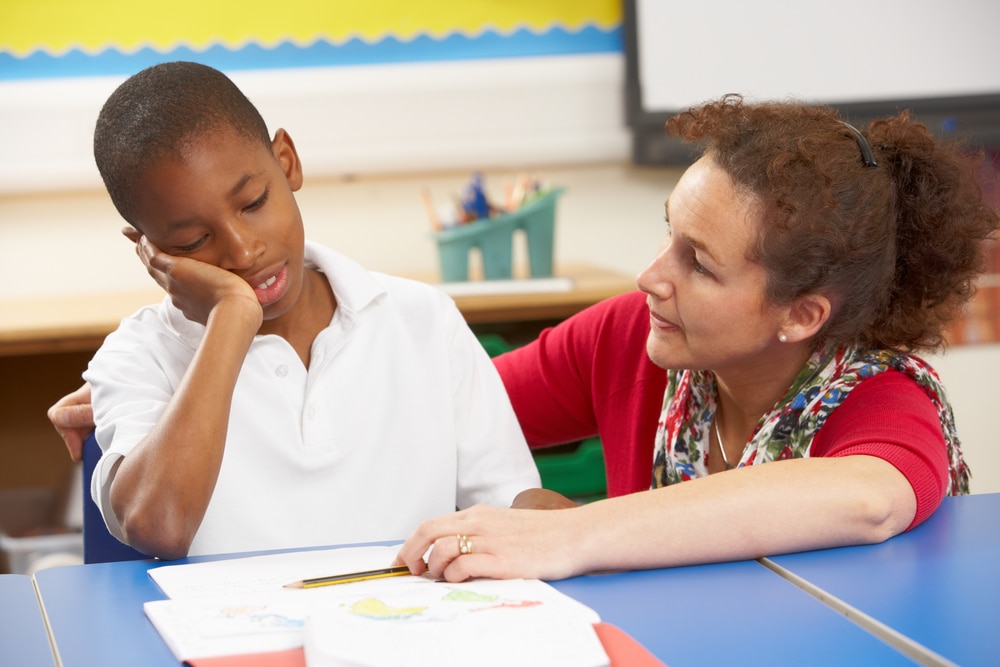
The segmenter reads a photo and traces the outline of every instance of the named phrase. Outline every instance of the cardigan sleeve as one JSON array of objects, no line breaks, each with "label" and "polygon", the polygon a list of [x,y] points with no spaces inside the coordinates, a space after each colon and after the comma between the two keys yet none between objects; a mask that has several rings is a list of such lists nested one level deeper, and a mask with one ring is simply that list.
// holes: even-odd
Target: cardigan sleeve
[{"label": "cardigan sleeve", "polygon": [[608,309],[607,301],[582,311],[554,327],[545,329],[536,340],[494,359],[526,438],[533,448],[571,442],[596,435],[598,431],[595,408],[591,400],[592,366],[599,323]]},{"label": "cardigan sleeve", "polygon": [[494,359],[527,440],[532,447],[542,447],[599,436],[602,444],[609,495],[614,496],[649,489],[651,477],[654,439],[666,384],[666,372],[652,364],[645,350],[649,331],[649,314],[643,293],[636,291],[603,301],[545,331],[532,343]]},{"label": "cardigan sleeve", "polygon": [[888,370],[859,384],[830,416],[817,435],[811,452],[811,456],[832,456],[866,455],[883,459],[895,466],[910,482],[916,498],[917,510],[909,529],[917,526],[935,511],[946,492],[948,481],[948,457],[940,421],[935,408],[923,390],[910,378],[894,370]]}]

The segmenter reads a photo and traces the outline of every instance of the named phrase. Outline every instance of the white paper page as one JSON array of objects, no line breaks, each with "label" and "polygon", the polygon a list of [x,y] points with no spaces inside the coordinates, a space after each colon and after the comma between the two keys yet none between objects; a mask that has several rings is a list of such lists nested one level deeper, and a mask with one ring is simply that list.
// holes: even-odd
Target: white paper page
[{"label": "white paper page", "polygon": [[430,587],[397,587],[315,611],[306,621],[304,639],[305,660],[309,667],[468,667],[508,667],[512,665],[544,665],[548,667],[606,667],[610,662],[592,625],[600,620],[595,612],[538,580],[482,580],[459,584],[437,583]]},{"label": "white paper page", "polygon": [[143,610],[179,663],[190,659],[250,654],[297,648],[302,645],[302,635],[309,608],[304,604],[284,601],[279,597],[268,600],[264,595],[246,598],[239,596],[227,599],[200,597],[146,602]]},{"label": "white paper page", "polygon": [[[541,581],[532,580],[480,581],[454,584],[407,576],[307,589],[271,589],[266,593],[192,597],[146,603],[145,612],[178,660],[282,650],[306,645],[307,657],[311,651],[314,664],[355,664],[326,662],[334,654],[338,660],[366,655],[376,662],[356,664],[391,664],[391,650],[403,650],[403,665],[446,664],[438,653],[445,644],[463,656],[463,651],[491,647],[487,663],[479,659],[476,664],[533,664],[587,666],[607,665],[607,658],[591,625],[599,620],[596,613]],[[311,645],[307,642],[305,628],[311,628]],[[527,663],[518,656],[531,656]]]},{"label": "white paper page", "polygon": [[147,602],[143,605],[145,613],[178,660],[267,652],[302,647],[304,622],[315,612],[337,604],[347,596],[363,594],[374,595],[393,585],[428,585],[434,583],[430,579],[406,576],[305,589],[288,589],[271,586],[266,590],[255,592],[244,590],[238,592],[228,591],[210,595],[199,595]]},{"label": "white paper page", "polygon": [[207,596],[215,597],[269,592],[281,589],[286,584],[306,579],[387,567],[392,564],[399,546],[383,546],[355,547],[294,552],[178,565],[168,565],[150,569],[148,574],[164,593],[171,599]]}]

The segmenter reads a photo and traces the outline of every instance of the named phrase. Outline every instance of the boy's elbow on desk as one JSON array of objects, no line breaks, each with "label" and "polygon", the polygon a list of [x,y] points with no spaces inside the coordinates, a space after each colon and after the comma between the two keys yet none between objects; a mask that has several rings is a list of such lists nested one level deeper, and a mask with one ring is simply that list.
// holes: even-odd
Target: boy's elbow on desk
[{"label": "boy's elbow on desk", "polygon": [[127,543],[133,548],[149,556],[167,560],[174,560],[187,556],[194,536],[175,520],[158,521],[133,515],[132,519],[125,517],[119,517],[121,527]]},{"label": "boy's elbow on desk", "polygon": [[128,503],[122,503],[120,498],[116,499],[112,494],[112,508],[126,543],[133,548],[150,556],[170,560],[185,557],[189,551],[200,522],[194,522],[178,509],[166,507],[162,500],[152,498],[146,503],[135,501]]}]

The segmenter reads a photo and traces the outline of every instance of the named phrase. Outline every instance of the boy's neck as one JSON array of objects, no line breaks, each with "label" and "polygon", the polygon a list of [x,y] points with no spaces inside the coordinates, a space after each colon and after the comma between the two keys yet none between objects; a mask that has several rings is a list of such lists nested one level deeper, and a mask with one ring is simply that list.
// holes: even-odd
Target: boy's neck
[{"label": "boy's neck", "polygon": [[291,310],[276,320],[265,321],[260,330],[259,334],[272,334],[284,337],[295,350],[306,368],[309,368],[312,344],[319,332],[328,326],[332,319],[337,306],[335,297],[325,274],[313,268],[306,268],[304,278],[302,292]]}]

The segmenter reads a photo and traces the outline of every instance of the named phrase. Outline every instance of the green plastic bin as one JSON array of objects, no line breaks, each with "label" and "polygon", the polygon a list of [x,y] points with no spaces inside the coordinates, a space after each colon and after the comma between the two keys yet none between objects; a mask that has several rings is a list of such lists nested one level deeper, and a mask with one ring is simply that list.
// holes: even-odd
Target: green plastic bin
[{"label": "green plastic bin", "polygon": [[442,282],[460,282],[469,280],[469,252],[474,248],[479,248],[482,256],[484,277],[489,280],[513,278],[513,235],[518,228],[524,231],[527,243],[531,277],[552,277],[553,269],[555,205],[564,188],[559,187],[550,189],[530,200],[517,211],[444,229],[433,234],[438,246]]},{"label": "green plastic bin", "polygon": [[606,497],[607,489],[603,451],[600,439],[596,437],[581,441],[576,449],[570,452],[551,452],[544,449],[534,450],[533,454],[541,477],[543,487],[560,493],[567,497],[583,502],[588,502]]},{"label": "green plastic bin", "polygon": [[501,334],[490,333],[477,334],[477,338],[490,357],[495,357],[514,349],[514,346],[509,343]]}]

